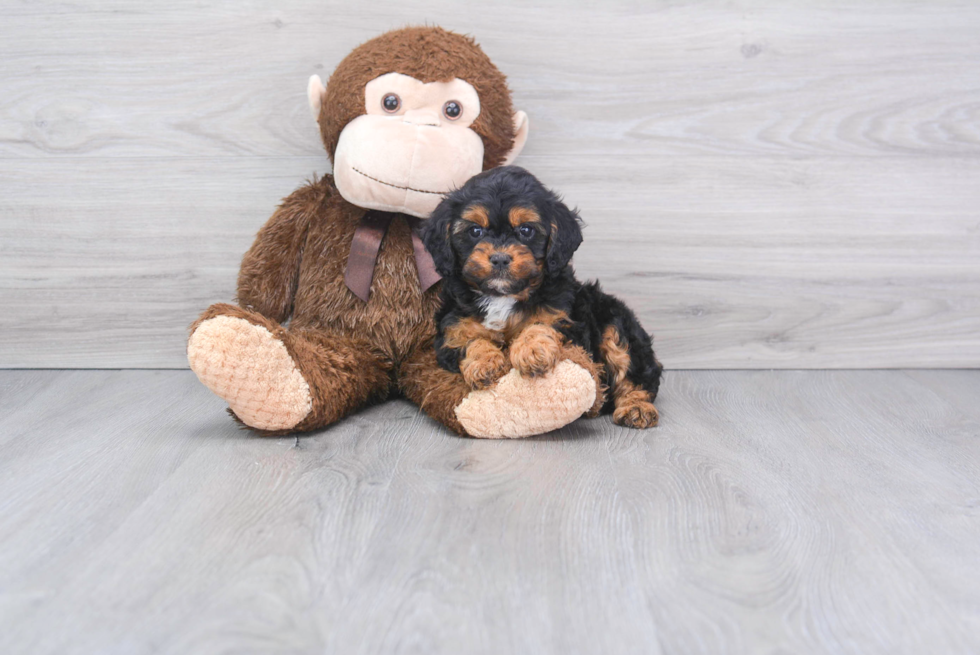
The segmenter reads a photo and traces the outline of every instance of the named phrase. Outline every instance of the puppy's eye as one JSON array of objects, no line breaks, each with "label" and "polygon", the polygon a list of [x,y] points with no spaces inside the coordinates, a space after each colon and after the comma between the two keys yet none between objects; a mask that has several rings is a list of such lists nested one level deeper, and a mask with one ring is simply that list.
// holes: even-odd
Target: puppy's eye
[{"label": "puppy's eye", "polygon": [[446,117],[451,120],[455,120],[459,118],[462,113],[462,106],[456,101],[452,100],[445,103],[443,110]]},{"label": "puppy's eye", "polygon": [[382,105],[384,110],[389,113],[394,113],[400,108],[400,99],[398,95],[390,93],[383,96]]},{"label": "puppy's eye", "polygon": [[469,228],[468,233],[472,238],[480,238],[484,233],[484,229],[479,226],[473,226]]},{"label": "puppy's eye", "polygon": [[527,224],[523,224],[519,226],[518,230],[521,236],[525,238],[529,238],[533,236],[535,232],[534,228]]}]

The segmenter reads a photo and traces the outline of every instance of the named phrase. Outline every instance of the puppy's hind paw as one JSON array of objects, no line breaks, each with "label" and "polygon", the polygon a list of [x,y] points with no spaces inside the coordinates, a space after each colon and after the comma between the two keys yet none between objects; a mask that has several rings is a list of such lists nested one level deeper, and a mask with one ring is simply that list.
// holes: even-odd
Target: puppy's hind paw
[{"label": "puppy's hind paw", "polygon": [[635,400],[626,402],[616,406],[613,415],[613,421],[618,425],[639,429],[644,429],[656,426],[659,422],[659,413],[655,406],[650,402],[643,400]]}]

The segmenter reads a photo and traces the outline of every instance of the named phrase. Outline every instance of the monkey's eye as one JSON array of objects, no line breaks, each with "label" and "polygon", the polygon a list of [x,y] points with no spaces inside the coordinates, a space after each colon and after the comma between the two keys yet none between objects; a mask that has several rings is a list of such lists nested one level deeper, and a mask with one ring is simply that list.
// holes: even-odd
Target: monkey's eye
[{"label": "monkey's eye", "polygon": [[382,102],[383,109],[387,112],[392,113],[396,112],[399,108],[401,103],[398,95],[391,93],[384,96]]},{"label": "monkey's eye", "polygon": [[533,236],[535,232],[534,228],[527,224],[523,224],[519,226],[518,230],[521,236],[525,238],[529,238]]},{"label": "monkey's eye", "polygon": [[446,117],[451,120],[456,120],[462,115],[462,106],[456,101],[452,100],[445,103],[443,110]]},{"label": "monkey's eye", "polygon": [[471,226],[468,231],[469,235],[474,239],[479,238],[483,235],[484,231],[482,227],[478,226]]}]

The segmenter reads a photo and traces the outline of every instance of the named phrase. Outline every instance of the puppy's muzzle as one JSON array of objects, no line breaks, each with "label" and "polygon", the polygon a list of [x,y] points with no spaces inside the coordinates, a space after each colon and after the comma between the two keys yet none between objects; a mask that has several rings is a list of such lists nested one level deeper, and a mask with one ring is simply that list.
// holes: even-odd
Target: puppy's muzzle
[{"label": "puppy's muzzle", "polygon": [[527,249],[519,246],[509,245],[499,248],[487,243],[481,243],[475,247],[463,266],[464,279],[483,293],[494,295],[512,295],[521,293],[539,277],[540,269]]}]

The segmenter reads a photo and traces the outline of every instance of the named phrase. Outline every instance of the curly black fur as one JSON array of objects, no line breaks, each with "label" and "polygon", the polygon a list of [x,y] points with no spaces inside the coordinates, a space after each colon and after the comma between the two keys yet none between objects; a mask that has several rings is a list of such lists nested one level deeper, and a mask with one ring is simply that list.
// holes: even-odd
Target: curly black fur
[{"label": "curly black fur", "polygon": [[[445,331],[464,318],[487,318],[482,302],[490,295],[518,298],[513,310],[515,314],[531,314],[546,307],[569,317],[553,325],[569,342],[582,346],[596,361],[605,363],[601,345],[604,333],[611,326],[615,327],[630,359],[626,380],[648,392],[651,401],[656,397],[663,368],[655,356],[651,339],[634,314],[622,301],[602,291],[597,282],[582,283],[577,280],[569,260],[582,241],[581,222],[577,212],[569,208],[529,172],[515,165],[488,170],[472,178],[461,188],[448,195],[425,223],[422,238],[443,278],[442,305],[436,316],[438,361],[446,370],[457,371],[464,351],[445,346]],[[491,277],[483,279],[468,275],[463,269],[478,247],[497,253],[505,249],[533,257],[536,265],[528,276],[520,277],[499,272],[498,285],[510,285],[504,292],[495,292],[486,287]],[[511,223],[508,213],[515,207],[533,209],[540,219],[523,230]],[[489,224],[482,227],[464,219],[463,214],[474,207],[481,207]],[[603,411],[612,411],[611,399]]]}]

